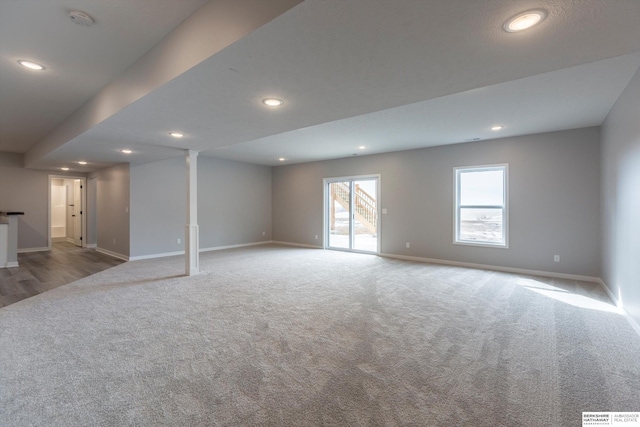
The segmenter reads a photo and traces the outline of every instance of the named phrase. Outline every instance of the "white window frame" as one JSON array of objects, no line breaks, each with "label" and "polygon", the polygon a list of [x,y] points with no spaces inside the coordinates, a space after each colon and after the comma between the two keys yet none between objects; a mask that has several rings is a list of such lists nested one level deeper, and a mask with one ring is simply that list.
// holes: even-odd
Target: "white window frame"
[{"label": "white window frame", "polygon": [[[453,243],[459,245],[479,246],[483,247],[504,248],[509,248],[509,234],[508,197],[508,164],[495,164],[491,165],[454,167],[454,234]],[[460,205],[460,174],[467,172],[476,172],[490,171],[494,170],[503,170],[503,205]],[[502,209],[503,227],[503,241],[498,243],[490,242],[462,240],[459,236],[460,232],[460,212],[462,208],[497,209]]]}]

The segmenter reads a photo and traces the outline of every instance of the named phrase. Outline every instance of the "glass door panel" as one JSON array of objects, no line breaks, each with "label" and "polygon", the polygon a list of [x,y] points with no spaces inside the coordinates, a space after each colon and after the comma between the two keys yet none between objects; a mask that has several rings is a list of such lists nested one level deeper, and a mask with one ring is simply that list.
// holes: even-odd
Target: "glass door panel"
[{"label": "glass door panel", "polygon": [[371,179],[369,180],[359,180],[353,181],[353,249],[361,251],[377,252],[378,248],[378,223],[377,188],[377,179]]},{"label": "glass door panel", "polygon": [[328,248],[372,252],[378,252],[378,232],[379,228],[378,207],[378,178],[369,178],[367,179],[348,179],[327,183],[327,219],[326,230],[328,230]]},{"label": "glass door panel", "polygon": [[333,182],[329,183],[329,196],[328,205],[329,213],[328,218],[329,242],[328,247],[347,249],[351,249],[351,201],[351,186],[349,181],[344,182]]}]

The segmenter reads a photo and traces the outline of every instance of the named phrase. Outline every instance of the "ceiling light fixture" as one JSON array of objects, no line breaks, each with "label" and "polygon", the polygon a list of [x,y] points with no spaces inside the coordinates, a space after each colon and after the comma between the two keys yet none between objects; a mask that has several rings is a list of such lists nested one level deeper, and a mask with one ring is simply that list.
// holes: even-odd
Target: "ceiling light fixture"
[{"label": "ceiling light fixture", "polygon": [[17,62],[24,67],[34,70],[41,71],[46,69],[43,65],[36,63],[32,61],[24,60],[18,60]]},{"label": "ceiling light fixture", "polygon": [[185,135],[179,132],[169,132],[169,135],[175,138],[181,138]]},{"label": "ceiling light fixture", "polygon": [[491,127],[492,132],[493,131],[497,131],[503,129],[503,126],[499,125],[498,125]]},{"label": "ceiling light fixture", "polygon": [[282,162],[286,160],[286,159],[282,157],[281,156],[278,160]]},{"label": "ceiling light fixture", "polygon": [[85,165],[88,163],[85,161],[78,161],[77,163],[81,165]]},{"label": "ceiling light fixture", "polygon": [[543,9],[535,9],[527,11],[515,15],[504,23],[503,27],[505,31],[513,33],[523,31],[541,23],[547,16],[547,11]]},{"label": "ceiling light fixture", "polygon": [[363,150],[367,147],[363,145],[362,145],[358,147],[360,150]]},{"label": "ceiling light fixture", "polygon": [[60,169],[63,171],[69,171],[69,168],[67,167],[61,167]]},{"label": "ceiling light fixture", "polygon": [[133,151],[129,149],[122,149],[121,152],[125,154],[131,154]]},{"label": "ceiling light fixture", "polygon": [[280,99],[276,98],[266,98],[262,100],[262,103],[270,107],[278,107],[283,105],[284,103],[284,101]]}]

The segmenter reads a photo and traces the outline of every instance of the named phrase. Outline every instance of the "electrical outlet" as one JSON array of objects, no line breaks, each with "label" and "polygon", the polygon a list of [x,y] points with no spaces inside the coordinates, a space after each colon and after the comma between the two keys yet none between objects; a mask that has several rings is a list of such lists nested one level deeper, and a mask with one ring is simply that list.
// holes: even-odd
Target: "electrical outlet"
[{"label": "electrical outlet", "polygon": [[113,241],[113,245],[117,244],[116,243],[116,239],[114,237]]},{"label": "electrical outlet", "polygon": [[125,207],[125,213],[129,213],[129,208],[127,207]]},{"label": "electrical outlet", "polygon": [[406,248],[410,248],[410,242],[406,242]]},{"label": "electrical outlet", "polygon": [[385,208],[382,209],[382,214],[386,215],[387,213],[387,209]]},{"label": "electrical outlet", "polygon": [[264,230],[262,233],[263,236],[266,236],[266,232]]},{"label": "electrical outlet", "polygon": [[317,240],[318,239],[318,235],[315,235],[315,239]]},{"label": "electrical outlet", "polygon": [[558,255],[554,255],[554,262],[558,262],[556,263],[560,262],[560,256]]},{"label": "electrical outlet", "polygon": [[181,239],[179,238],[177,238],[177,244],[181,244]]}]

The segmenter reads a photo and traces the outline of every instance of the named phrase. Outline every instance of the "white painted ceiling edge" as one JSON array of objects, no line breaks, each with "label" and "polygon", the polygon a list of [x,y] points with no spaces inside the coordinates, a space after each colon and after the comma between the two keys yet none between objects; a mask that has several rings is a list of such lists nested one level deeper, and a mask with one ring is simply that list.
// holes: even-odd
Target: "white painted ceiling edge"
[{"label": "white painted ceiling edge", "polygon": [[[109,155],[126,141],[138,147],[141,154],[131,162],[146,162],[176,156],[186,148],[221,157],[274,165],[280,149],[289,149],[294,161],[307,161],[351,155],[356,145],[373,141],[372,153],[460,142],[486,132],[481,126],[513,120],[498,137],[600,124],[638,67],[640,28],[633,23],[640,10],[640,3],[623,2],[604,5],[600,0],[582,0],[576,3],[549,0],[536,3],[550,10],[550,17],[530,34],[509,35],[500,28],[504,19],[530,6],[532,1],[472,0],[429,2],[427,15],[425,3],[406,0],[373,2],[366,0],[307,0],[294,8],[129,104],[101,121],[59,139],[60,145],[45,143],[26,154],[32,167],[55,167],[56,162],[94,151],[97,160],[110,161]],[[286,101],[284,108],[268,111],[259,104],[262,96],[277,95]],[[186,131],[187,137],[179,143],[166,139],[167,126]]]}]

